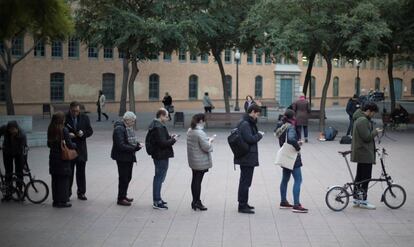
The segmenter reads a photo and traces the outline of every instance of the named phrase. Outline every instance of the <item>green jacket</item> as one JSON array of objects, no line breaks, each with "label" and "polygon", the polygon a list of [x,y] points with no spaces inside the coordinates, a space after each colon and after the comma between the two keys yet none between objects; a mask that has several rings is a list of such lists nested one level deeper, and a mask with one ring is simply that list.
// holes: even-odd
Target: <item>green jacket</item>
[{"label": "green jacket", "polygon": [[355,118],[357,111],[354,115],[354,119],[356,119],[353,126],[352,144],[351,146],[352,150],[351,159],[352,162],[372,164],[376,163],[375,141],[374,137],[378,134],[377,130],[373,130],[372,124],[371,124],[369,119],[361,112],[364,115],[356,118]]},{"label": "green jacket", "polygon": [[353,115],[353,119],[354,123],[359,117],[365,116],[365,115],[360,108],[356,110]]}]

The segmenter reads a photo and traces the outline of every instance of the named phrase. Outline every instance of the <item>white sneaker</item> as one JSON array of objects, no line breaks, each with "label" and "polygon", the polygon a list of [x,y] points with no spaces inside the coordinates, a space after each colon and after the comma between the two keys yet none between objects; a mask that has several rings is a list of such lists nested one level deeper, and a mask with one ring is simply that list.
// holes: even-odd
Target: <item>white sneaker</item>
[{"label": "white sneaker", "polygon": [[361,203],[361,200],[355,199],[353,201],[353,207],[359,207]]},{"label": "white sneaker", "polygon": [[376,206],[372,204],[367,201],[360,201],[359,207],[365,209],[375,210],[376,208]]}]

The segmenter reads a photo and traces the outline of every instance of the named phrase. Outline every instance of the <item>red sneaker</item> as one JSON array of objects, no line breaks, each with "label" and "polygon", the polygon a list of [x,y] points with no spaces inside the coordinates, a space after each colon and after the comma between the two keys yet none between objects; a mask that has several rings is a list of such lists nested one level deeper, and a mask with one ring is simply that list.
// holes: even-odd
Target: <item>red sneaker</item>
[{"label": "red sneaker", "polygon": [[300,205],[297,205],[293,206],[292,211],[292,212],[297,213],[308,213],[308,209],[307,209],[303,207],[301,206],[303,205],[298,204]]}]

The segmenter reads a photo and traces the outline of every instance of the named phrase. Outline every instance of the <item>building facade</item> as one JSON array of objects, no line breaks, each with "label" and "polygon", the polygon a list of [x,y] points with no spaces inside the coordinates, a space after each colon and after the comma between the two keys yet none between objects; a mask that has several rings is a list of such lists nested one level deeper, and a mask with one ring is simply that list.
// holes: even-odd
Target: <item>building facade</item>
[{"label": "building facade", "polygon": [[[75,39],[71,39],[65,42],[55,41],[50,44],[40,43],[28,56],[15,66],[12,81],[12,91],[16,114],[42,114],[42,104],[56,104],[67,103],[76,100],[84,104],[87,110],[92,112],[96,111],[96,102],[98,98],[98,91],[102,89],[107,97],[107,112],[118,112],[123,74],[122,65],[122,54],[116,49],[108,47],[99,49],[85,46]],[[171,95],[176,109],[203,109],[202,102],[204,92],[208,92],[216,107],[220,108],[224,107],[223,96],[223,88],[218,66],[213,57],[208,55],[195,55],[185,51],[178,51],[171,54],[162,53],[150,60],[138,63],[139,73],[135,81],[136,111],[141,112],[154,111],[162,105],[161,101],[166,91]],[[260,101],[276,101],[282,106],[287,106],[298,97],[302,89],[308,63],[300,54],[296,54],[297,60],[278,58],[275,65],[266,54],[250,52],[241,54],[239,65],[239,95],[241,107],[247,94]],[[386,63],[384,59],[375,58],[356,66],[355,62],[350,62],[343,59],[334,59],[333,64],[333,71],[328,93],[327,106],[338,105],[345,105],[349,97],[356,93],[366,93],[371,90],[385,91],[386,97],[389,91]],[[397,99],[407,100],[414,99],[414,66],[406,66],[394,69],[394,79]],[[321,56],[317,55],[312,73],[311,96],[314,107],[318,109],[326,74],[326,65]],[[234,108],[236,97],[236,62],[234,58],[235,51],[230,49],[223,52],[222,57],[226,74],[226,86],[229,91],[231,108]],[[13,40],[12,54],[17,57],[34,44],[33,38],[26,37]],[[4,75],[0,74],[0,114],[6,114],[4,91]],[[356,80],[358,73],[360,80]]]}]

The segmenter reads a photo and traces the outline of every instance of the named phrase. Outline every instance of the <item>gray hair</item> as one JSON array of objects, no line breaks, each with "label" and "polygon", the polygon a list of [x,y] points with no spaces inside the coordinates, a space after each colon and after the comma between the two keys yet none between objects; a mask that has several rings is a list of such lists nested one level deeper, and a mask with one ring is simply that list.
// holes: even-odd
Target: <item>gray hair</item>
[{"label": "gray hair", "polygon": [[123,116],[123,120],[136,120],[136,116],[133,112],[129,111],[127,111]]}]

